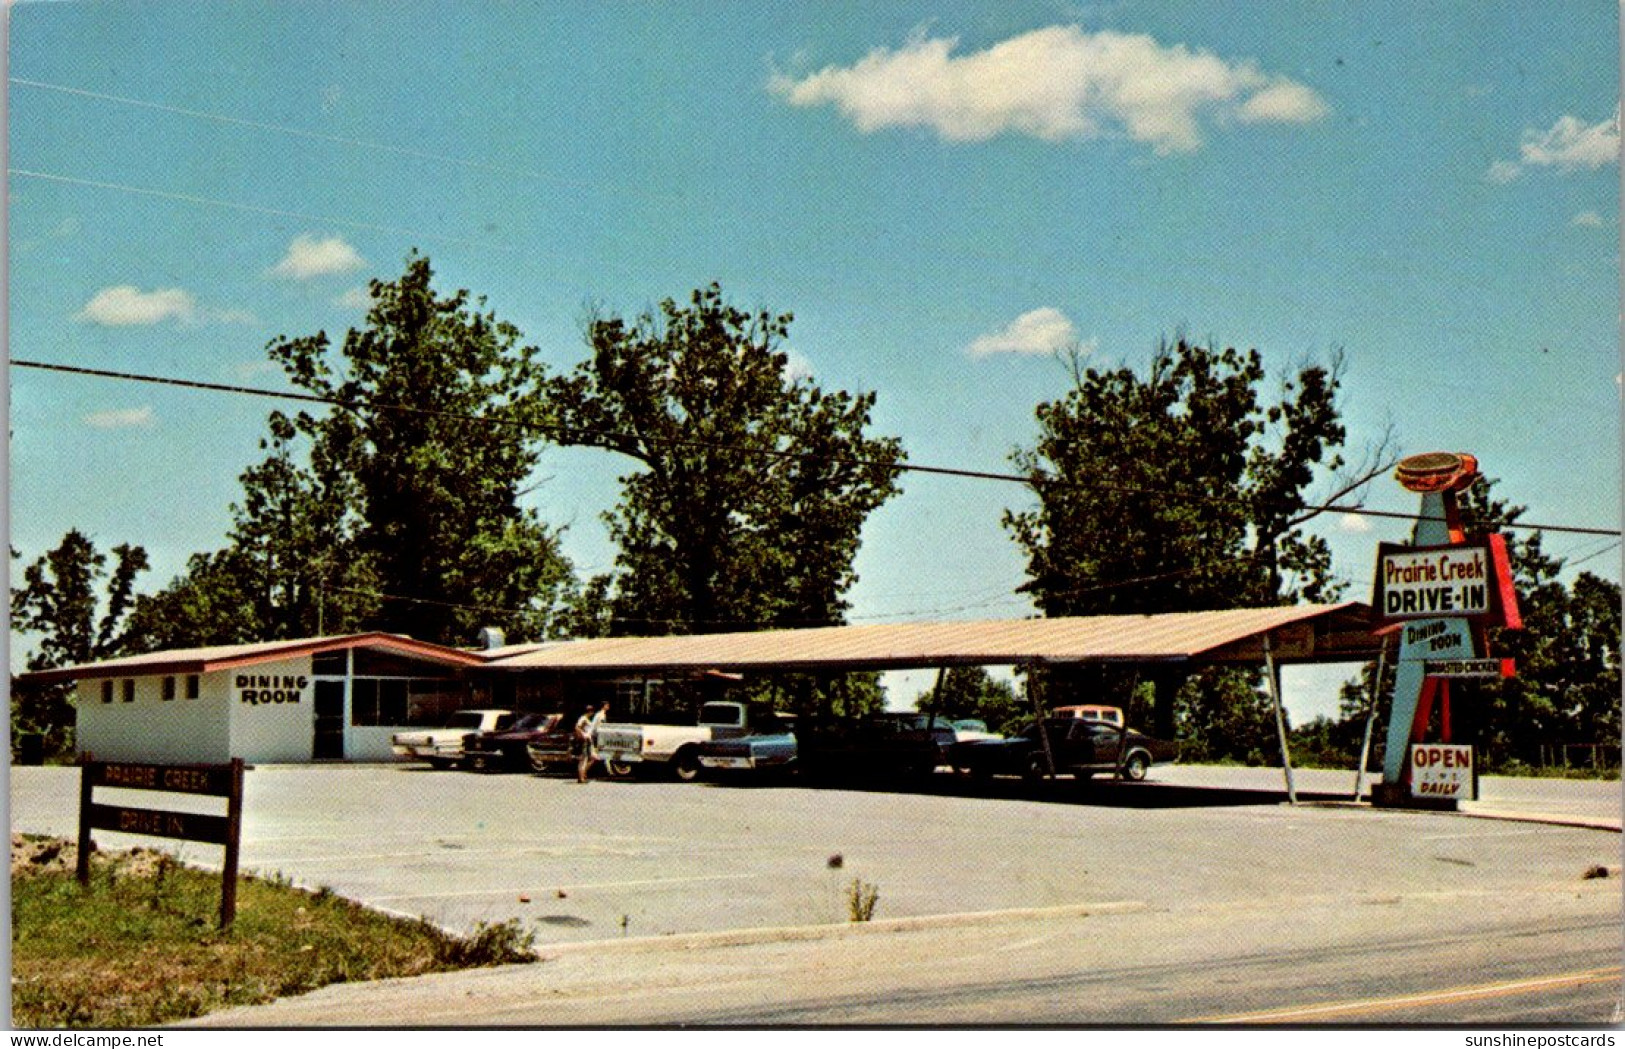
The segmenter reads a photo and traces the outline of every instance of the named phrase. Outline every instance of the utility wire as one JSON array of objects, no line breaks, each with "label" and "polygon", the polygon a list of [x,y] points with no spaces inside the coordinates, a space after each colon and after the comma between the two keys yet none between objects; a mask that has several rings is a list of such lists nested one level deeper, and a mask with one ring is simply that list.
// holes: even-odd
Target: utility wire
[{"label": "utility wire", "polygon": [[[19,359],[12,359],[11,366],[82,376],[153,384],[188,389],[330,405],[352,411],[366,410],[407,413],[486,425],[512,426],[570,441],[586,437],[602,442],[596,446],[618,450],[618,444],[634,443],[640,439],[634,434],[555,425],[498,415],[475,416],[396,403],[354,402],[327,396]],[[1167,496],[1164,491],[1109,484],[1083,484],[1054,478],[869,459],[861,457],[770,448],[750,448],[691,438],[675,438],[657,442],[663,446],[698,448],[780,460],[818,460],[889,471],[1015,483],[1027,487],[1071,488],[1093,490],[1105,489],[1124,494]],[[1445,520],[1418,514],[1381,511],[1332,503],[1306,506],[1303,510],[1413,521],[1441,521]],[[1513,529],[1614,537],[1622,535],[1622,530],[1512,521],[1502,527]],[[1186,497],[1216,501],[1218,497]]]},{"label": "utility wire", "polygon": [[[495,164],[398,146],[389,143],[312,131],[301,128],[247,119],[224,114],[175,106],[19,77],[9,77],[8,82],[15,85],[184,116],[216,123],[278,133],[289,136],[394,154],[400,156],[432,161],[495,174],[519,176],[587,190],[604,188],[600,183],[569,179],[549,173],[515,166]],[[610,190],[669,201],[684,200],[680,194],[662,192],[643,187],[621,187],[610,185]]]},{"label": "utility wire", "polygon": [[111,190],[192,204],[199,204],[257,214],[296,219],[304,222],[342,226],[374,232],[403,236],[429,242],[437,241],[508,253],[531,253],[526,249],[472,238],[422,233],[404,228],[267,207],[112,182],[94,180],[17,168],[7,168],[8,175],[79,186]]}]

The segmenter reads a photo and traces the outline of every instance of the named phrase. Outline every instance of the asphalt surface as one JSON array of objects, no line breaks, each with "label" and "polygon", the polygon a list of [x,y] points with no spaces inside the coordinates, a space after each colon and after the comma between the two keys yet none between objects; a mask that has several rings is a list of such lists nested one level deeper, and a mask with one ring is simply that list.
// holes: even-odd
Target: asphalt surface
[{"label": "asphalt surface", "polygon": [[[242,865],[456,928],[513,918],[536,931],[548,962],[409,982],[337,988],[208,1021],[273,1026],[388,1022],[434,1026],[494,1024],[1109,1023],[1209,1022],[1281,1008],[1321,1008],[1323,1018],[1291,1023],[1506,1022],[1506,1016],[1603,1024],[1616,1017],[1620,995],[1620,835],[1596,829],[1349,806],[1352,773],[1299,773],[1300,807],[1284,806],[1280,770],[1158,768],[1151,784],[971,784],[944,774],[914,792],[607,782],[421,770],[408,766],[277,766],[248,773]],[[1619,821],[1619,783],[1484,780],[1482,805],[1524,816]],[[72,835],[77,801],[74,769],[13,769],[13,829]],[[854,878],[879,890],[874,926],[843,925]],[[175,843],[192,862],[217,863],[218,848]],[[99,833],[104,848],[152,842]]]}]

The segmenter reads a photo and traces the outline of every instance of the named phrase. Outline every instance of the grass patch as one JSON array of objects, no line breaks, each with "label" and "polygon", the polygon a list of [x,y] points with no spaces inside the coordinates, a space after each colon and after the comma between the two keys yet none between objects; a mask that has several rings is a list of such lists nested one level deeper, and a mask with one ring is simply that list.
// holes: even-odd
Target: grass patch
[{"label": "grass patch", "polygon": [[174,1022],[226,1007],[260,1003],[338,982],[412,976],[439,971],[534,960],[534,935],[513,922],[482,926],[468,938],[449,934],[426,922],[397,919],[370,910],[325,890],[313,893],[291,887],[284,879],[239,878],[236,923],[224,933],[217,929],[220,875],[181,866],[166,854],[143,850],[94,856],[90,886],[82,888],[73,877],[73,844],[30,841],[20,864],[14,838],[12,890],[12,1003],[14,1023],[21,1027],[133,1028]]}]

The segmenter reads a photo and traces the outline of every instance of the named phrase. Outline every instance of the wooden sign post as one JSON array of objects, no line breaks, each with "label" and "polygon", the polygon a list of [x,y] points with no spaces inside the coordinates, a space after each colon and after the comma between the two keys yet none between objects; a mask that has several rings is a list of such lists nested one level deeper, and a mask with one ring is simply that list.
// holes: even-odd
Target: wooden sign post
[{"label": "wooden sign post", "polygon": [[[229,927],[235,914],[243,790],[244,762],[240,758],[218,765],[165,765],[97,761],[88,753],[82,757],[76,876],[83,886],[90,881],[91,830],[96,829],[224,845],[220,928]],[[95,787],[116,788],[225,797],[228,805],[226,815],[210,815],[95,803],[93,796]]]}]

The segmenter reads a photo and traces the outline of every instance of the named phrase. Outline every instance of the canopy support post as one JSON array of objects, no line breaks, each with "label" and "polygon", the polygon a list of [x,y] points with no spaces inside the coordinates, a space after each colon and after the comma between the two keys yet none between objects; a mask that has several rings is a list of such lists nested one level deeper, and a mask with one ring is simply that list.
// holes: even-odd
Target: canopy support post
[{"label": "canopy support post", "polygon": [[947,667],[944,665],[939,667],[931,694],[929,715],[927,727],[927,731],[933,729],[940,710],[943,689]]},{"label": "canopy support post", "polygon": [[1385,643],[1379,653],[1369,699],[1352,800],[1358,802],[1362,795],[1373,729],[1382,689],[1382,681],[1385,669],[1387,647]]},{"label": "canopy support post", "polygon": [[1038,679],[1039,664],[1028,664],[1027,688],[1036,716],[1049,779],[1053,779],[1056,774],[1056,768],[1047,728],[1044,706]]},{"label": "canopy support post", "polygon": [[1297,803],[1282,700],[1278,668],[1272,653],[1269,632],[1264,632],[1263,637],[1263,650],[1267,679],[1273,702],[1277,730],[1289,803],[1293,805]]}]

